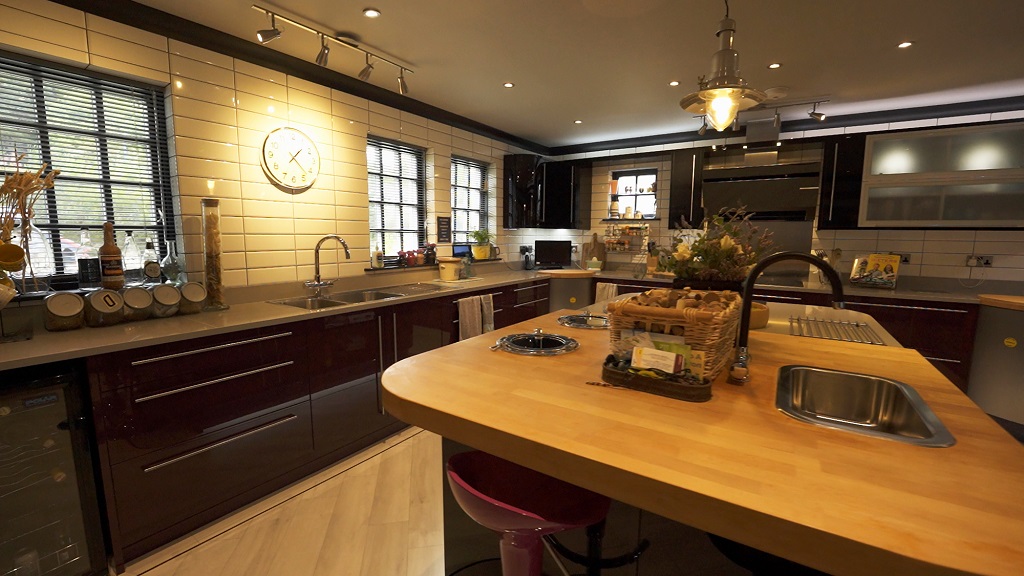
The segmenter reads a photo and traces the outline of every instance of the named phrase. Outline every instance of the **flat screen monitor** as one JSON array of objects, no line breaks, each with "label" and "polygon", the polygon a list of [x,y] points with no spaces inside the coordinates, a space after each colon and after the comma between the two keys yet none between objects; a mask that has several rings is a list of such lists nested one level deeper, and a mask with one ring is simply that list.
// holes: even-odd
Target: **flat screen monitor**
[{"label": "flat screen monitor", "polygon": [[468,257],[472,258],[472,250],[470,244],[452,244],[452,256],[459,258]]},{"label": "flat screen monitor", "polygon": [[541,268],[558,268],[571,267],[572,244],[570,240],[537,240],[535,243],[535,257],[536,267]]}]

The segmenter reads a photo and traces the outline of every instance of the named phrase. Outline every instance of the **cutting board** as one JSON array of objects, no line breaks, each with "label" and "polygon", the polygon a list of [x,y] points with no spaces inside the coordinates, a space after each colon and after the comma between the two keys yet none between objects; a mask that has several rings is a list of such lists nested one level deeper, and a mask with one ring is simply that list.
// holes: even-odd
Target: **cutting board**
[{"label": "cutting board", "polygon": [[606,261],[606,248],[604,242],[600,240],[597,233],[593,233],[592,238],[589,242],[583,244],[581,248],[581,266],[587,266],[584,264],[594,258],[603,263]]}]

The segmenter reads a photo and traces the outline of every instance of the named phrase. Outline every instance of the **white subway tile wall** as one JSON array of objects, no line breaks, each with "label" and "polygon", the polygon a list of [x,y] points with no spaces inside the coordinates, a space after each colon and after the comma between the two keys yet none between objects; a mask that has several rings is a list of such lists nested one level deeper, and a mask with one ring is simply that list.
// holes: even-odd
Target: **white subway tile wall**
[{"label": "white subway tile wall", "polygon": [[[324,233],[337,233],[346,238],[352,251],[351,261],[333,247],[322,251],[324,276],[362,276],[370,255],[365,147],[368,134],[398,140],[427,149],[427,241],[436,242],[436,217],[450,214],[450,157],[454,154],[487,163],[491,199],[490,225],[505,258],[516,261],[519,245],[531,245],[537,239],[568,238],[578,245],[605,234],[610,172],[617,169],[658,166],[658,221],[651,222],[651,239],[665,246],[672,238],[667,219],[670,167],[670,150],[743,142],[741,137],[571,154],[557,159],[594,158],[590,230],[501,230],[502,156],[526,152],[504,143],[201,48],[146,32],[43,0],[0,0],[0,47],[11,51],[165,86],[172,154],[172,186],[180,202],[180,231],[189,273],[201,273],[200,198],[220,197],[224,239],[224,279],[229,287],[304,280],[312,277],[313,246]],[[1024,231],[956,231],[816,230],[812,248],[843,252],[837,266],[847,274],[855,256],[873,252],[897,252],[911,256],[900,274],[976,280],[987,279],[1024,281]],[[288,194],[268,184],[259,164],[259,150],[268,131],[287,125],[298,127],[314,139],[322,156],[321,174],[312,188],[300,194]],[[829,127],[781,134],[784,139],[875,130],[897,130],[1024,118],[1024,110],[841,128]],[[966,267],[968,255],[992,256],[992,267]],[[605,158],[625,153],[651,155],[625,160]],[[46,40],[24,30],[47,30]]]}]

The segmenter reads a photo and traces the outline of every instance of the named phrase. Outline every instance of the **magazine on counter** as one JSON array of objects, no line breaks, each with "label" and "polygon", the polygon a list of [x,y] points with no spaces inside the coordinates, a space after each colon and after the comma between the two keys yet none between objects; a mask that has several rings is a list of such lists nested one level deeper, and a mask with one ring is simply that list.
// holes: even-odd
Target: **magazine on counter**
[{"label": "magazine on counter", "polygon": [[891,289],[895,289],[901,257],[899,254],[871,254],[867,256],[858,256],[854,261],[850,279],[850,285]]}]

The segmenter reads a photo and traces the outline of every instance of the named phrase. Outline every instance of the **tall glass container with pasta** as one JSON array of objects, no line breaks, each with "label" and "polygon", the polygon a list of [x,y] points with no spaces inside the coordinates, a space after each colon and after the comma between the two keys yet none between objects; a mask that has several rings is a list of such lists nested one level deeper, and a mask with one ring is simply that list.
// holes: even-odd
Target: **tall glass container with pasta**
[{"label": "tall glass container with pasta", "polygon": [[221,219],[218,199],[205,198],[201,200],[202,214],[203,246],[205,285],[208,295],[204,310],[224,310],[229,308],[225,301],[223,293]]}]

